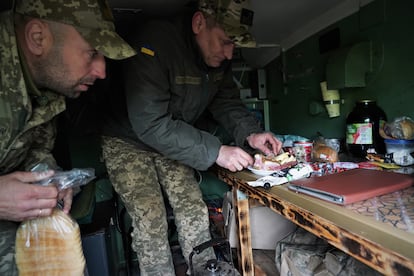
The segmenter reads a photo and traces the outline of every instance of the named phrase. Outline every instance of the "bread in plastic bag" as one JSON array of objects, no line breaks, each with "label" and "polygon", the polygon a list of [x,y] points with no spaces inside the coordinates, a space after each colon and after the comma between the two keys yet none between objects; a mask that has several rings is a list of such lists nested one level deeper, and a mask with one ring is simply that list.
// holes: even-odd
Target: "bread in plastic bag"
[{"label": "bread in plastic bag", "polygon": [[20,276],[29,275],[33,276],[37,275],[48,276],[62,276],[66,275],[75,276],[84,274],[85,264],[85,260],[82,249],[79,226],[71,217],[56,207],[50,216],[23,221],[16,232],[16,262]]},{"label": "bread in plastic bag", "polygon": [[[16,233],[16,263],[20,276],[28,275],[57,276],[77,276],[84,275],[85,267],[85,259],[83,253],[79,226],[76,221],[66,214],[59,207],[55,207],[50,216],[37,218],[24,221],[20,224]],[[86,184],[95,178],[95,173],[94,169],[89,168],[85,169],[73,169],[69,171],[58,171],[49,178],[33,184],[45,186],[55,185],[59,191],[70,188],[78,187]],[[41,163],[33,167],[31,171],[44,171],[49,169],[48,165]]]},{"label": "bread in plastic bag", "polygon": [[389,122],[384,124],[383,131],[380,130],[380,133],[383,138],[391,139],[395,139],[410,140],[414,139],[414,121],[409,117],[398,117],[400,118],[396,118],[393,122]]},{"label": "bread in plastic bag", "polygon": [[321,137],[317,137],[319,138],[316,138],[313,144],[312,153],[312,161],[315,162],[326,162],[333,163],[338,161],[338,152],[326,143],[325,138]]}]

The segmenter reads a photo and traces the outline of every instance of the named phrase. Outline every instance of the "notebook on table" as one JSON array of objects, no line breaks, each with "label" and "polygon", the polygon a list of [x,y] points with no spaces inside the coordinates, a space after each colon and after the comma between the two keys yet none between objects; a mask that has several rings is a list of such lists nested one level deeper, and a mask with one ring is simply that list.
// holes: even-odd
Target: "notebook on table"
[{"label": "notebook on table", "polygon": [[344,205],[389,193],[409,187],[413,184],[413,177],[409,175],[392,172],[357,168],[333,174],[317,177],[306,178],[293,181],[287,187],[293,191],[305,194],[331,202],[342,205]]}]

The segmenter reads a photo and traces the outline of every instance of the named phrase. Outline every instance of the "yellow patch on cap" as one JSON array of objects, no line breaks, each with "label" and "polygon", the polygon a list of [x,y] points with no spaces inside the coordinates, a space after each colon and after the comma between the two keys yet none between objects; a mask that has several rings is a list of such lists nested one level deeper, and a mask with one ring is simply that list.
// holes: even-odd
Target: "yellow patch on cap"
[{"label": "yellow patch on cap", "polygon": [[141,47],[140,51],[142,52],[140,53],[146,54],[152,56],[156,55],[155,54],[155,53],[154,51],[150,49],[145,47]]}]

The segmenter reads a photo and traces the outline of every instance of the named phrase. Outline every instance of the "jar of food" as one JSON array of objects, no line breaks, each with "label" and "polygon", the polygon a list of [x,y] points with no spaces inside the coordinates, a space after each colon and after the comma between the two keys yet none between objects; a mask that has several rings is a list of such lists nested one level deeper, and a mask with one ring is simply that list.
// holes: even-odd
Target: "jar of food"
[{"label": "jar of food", "polygon": [[367,153],[376,153],[385,154],[385,148],[384,139],[379,135],[379,130],[387,120],[385,112],[381,108],[377,106],[376,101],[370,100],[361,100],[356,103],[354,108],[348,116],[346,122],[346,141],[348,150],[353,156],[364,158]]}]

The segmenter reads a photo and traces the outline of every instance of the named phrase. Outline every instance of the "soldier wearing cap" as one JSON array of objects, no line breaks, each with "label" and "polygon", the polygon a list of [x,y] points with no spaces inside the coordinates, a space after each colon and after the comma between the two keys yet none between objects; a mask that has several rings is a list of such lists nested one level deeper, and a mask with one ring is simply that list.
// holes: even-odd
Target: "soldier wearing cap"
[{"label": "soldier wearing cap", "polygon": [[[273,135],[264,132],[256,119],[241,102],[238,89],[233,81],[230,62],[234,47],[253,47],[255,43],[249,31],[254,15],[247,0],[202,0],[187,15],[169,20],[147,22],[126,39],[139,54],[124,62],[120,73],[125,95],[124,106],[115,107],[116,99],[109,102],[113,110],[105,125],[103,141],[103,154],[112,184],[125,203],[133,224],[133,248],[137,253],[141,275],[174,275],[174,268],[168,241],[168,228],[163,193],[173,209],[178,238],[185,259],[189,264],[189,255],[194,247],[210,239],[208,212],[193,170],[206,170],[215,163],[232,171],[242,170],[253,163],[253,158],[246,150],[257,149],[267,154],[280,152],[281,144]],[[207,112],[228,131],[234,139],[235,146],[224,145],[216,136],[202,129],[196,123]],[[194,263],[201,265],[215,257],[211,249],[194,256]],[[118,91],[112,96],[119,96],[123,91]]]},{"label": "soldier wearing cap", "polygon": [[95,80],[105,78],[106,73],[104,56],[113,59],[124,59],[137,53],[122,39],[116,34],[110,11],[105,1],[85,0],[60,1],[56,0],[16,0],[12,10],[0,13],[0,178],[0,275],[17,275],[16,265],[14,259],[14,248],[15,232],[19,222],[28,219],[49,215],[59,199],[63,199],[65,213],[70,210],[72,199],[72,190],[59,191],[54,187],[43,187],[35,185],[27,185],[51,176],[55,172],[51,170],[41,173],[29,172],[36,165],[42,163],[53,169],[58,167],[51,153],[54,145],[55,129],[55,116],[65,110],[65,96],[75,98],[94,84]]}]

